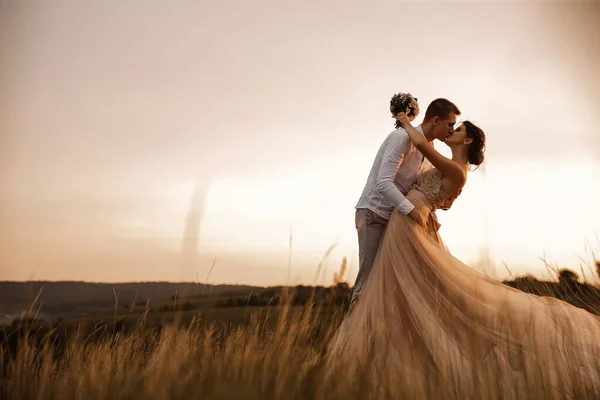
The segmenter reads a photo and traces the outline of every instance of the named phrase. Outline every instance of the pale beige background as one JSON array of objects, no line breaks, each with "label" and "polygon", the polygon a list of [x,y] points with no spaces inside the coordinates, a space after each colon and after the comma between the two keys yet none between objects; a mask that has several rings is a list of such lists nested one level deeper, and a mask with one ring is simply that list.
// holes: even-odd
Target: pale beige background
[{"label": "pale beige background", "polygon": [[[437,96],[447,97],[460,105],[464,116],[481,125],[489,136],[486,169],[471,174],[467,188],[450,213],[440,212],[443,238],[456,255],[478,267],[487,266],[485,249],[498,276],[505,276],[504,261],[516,273],[545,273],[539,257],[579,270],[579,255],[589,262],[590,252],[600,246],[595,229],[600,229],[600,136],[598,118],[600,103],[600,5],[596,2],[422,2],[418,3],[339,1],[89,1],[0,1],[0,279],[67,279],[100,281],[169,280],[204,278],[214,257],[219,257],[210,281],[274,284],[287,280],[289,233],[293,226],[292,280],[311,284],[319,257],[336,241],[324,277],[327,282],[344,255],[351,260],[351,281],[357,264],[353,209],[379,144],[394,126],[387,109],[392,93],[411,90],[425,105]],[[181,258],[182,238],[195,186],[197,215],[187,233],[198,238],[199,259]]]}]

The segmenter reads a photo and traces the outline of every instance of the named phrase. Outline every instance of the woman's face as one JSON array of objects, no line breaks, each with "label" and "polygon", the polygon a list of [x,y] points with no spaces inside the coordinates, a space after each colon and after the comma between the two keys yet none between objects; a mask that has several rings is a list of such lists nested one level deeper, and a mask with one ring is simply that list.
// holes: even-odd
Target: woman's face
[{"label": "woman's face", "polygon": [[463,144],[468,144],[466,128],[465,124],[461,124],[452,134],[447,137],[444,141],[447,145],[452,146]]}]

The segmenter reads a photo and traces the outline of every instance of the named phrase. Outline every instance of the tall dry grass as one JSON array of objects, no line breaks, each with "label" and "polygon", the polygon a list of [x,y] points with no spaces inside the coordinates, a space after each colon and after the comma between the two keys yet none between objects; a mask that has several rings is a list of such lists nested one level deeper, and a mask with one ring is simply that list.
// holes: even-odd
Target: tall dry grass
[{"label": "tall dry grass", "polygon": [[6,399],[182,399],[198,398],[219,399],[292,399],[327,398],[328,386],[335,386],[335,382],[321,380],[325,345],[338,324],[341,314],[335,312],[325,315],[322,309],[307,307],[298,313],[287,303],[273,312],[255,316],[250,324],[244,327],[227,327],[203,324],[201,316],[187,326],[170,325],[159,327],[147,326],[144,316],[140,319],[134,330],[128,333],[112,332],[109,326],[99,333],[84,334],[79,330],[64,343],[58,343],[51,331],[42,338],[35,332],[29,332],[20,337],[16,348],[0,347],[0,397]]},{"label": "tall dry grass", "polygon": [[[485,384],[475,389],[477,394],[457,391],[449,376],[432,375],[425,385],[418,385],[411,378],[409,364],[405,376],[384,376],[375,387],[370,382],[369,359],[364,360],[364,370],[357,375],[349,375],[343,365],[334,370],[326,368],[326,347],[344,315],[343,311],[333,306],[316,307],[310,300],[305,308],[292,307],[292,295],[280,305],[254,314],[249,324],[237,327],[206,324],[200,315],[189,324],[151,326],[144,314],[130,332],[117,331],[116,324],[101,327],[91,332],[80,329],[70,336],[56,335],[58,328],[43,335],[27,329],[14,347],[0,347],[0,399],[32,399],[116,399],[314,399],[556,399],[564,398],[541,380],[526,382],[517,394],[506,388],[507,382],[502,372],[485,374]],[[583,385],[575,391],[578,399],[597,398]],[[577,381],[577,377],[565,376],[557,378]],[[463,371],[475,375],[480,371]],[[534,370],[529,376],[536,377]]]},{"label": "tall dry grass", "polygon": [[[384,376],[375,387],[366,378],[372,375],[368,368],[369,360],[364,360],[365,370],[352,377],[347,374],[343,365],[334,371],[326,368],[326,346],[343,316],[340,312],[327,313],[310,305],[300,312],[285,304],[274,314],[255,315],[249,326],[232,328],[204,324],[200,318],[185,326],[149,327],[143,316],[133,330],[127,333],[113,332],[109,326],[102,331],[89,334],[78,331],[64,343],[57,343],[51,334],[35,342],[33,333],[20,339],[18,351],[2,350],[0,356],[4,361],[0,367],[0,399],[32,399],[103,399],[352,399],[559,399],[561,395],[538,382],[523,388],[515,398],[515,391],[505,390],[506,381],[501,372],[486,375],[485,385],[476,389],[477,394],[456,391],[456,385],[447,380],[448,376],[432,376],[425,386],[412,382],[409,364],[405,376]],[[577,399],[593,398],[583,387],[578,392]],[[478,371],[464,371],[467,375]]]}]

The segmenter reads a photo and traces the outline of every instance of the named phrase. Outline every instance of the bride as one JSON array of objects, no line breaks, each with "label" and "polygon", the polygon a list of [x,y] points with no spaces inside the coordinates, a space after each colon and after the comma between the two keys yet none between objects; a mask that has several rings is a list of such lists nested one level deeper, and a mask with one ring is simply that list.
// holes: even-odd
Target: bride
[{"label": "bride", "polygon": [[514,289],[477,272],[452,256],[437,234],[436,208],[449,209],[466,182],[469,166],[483,162],[485,139],[483,131],[467,120],[445,142],[453,152],[450,160],[437,152],[411,124],[405,113],[396,116],[416,147],[434,167],[420,174],[406,197],[419,210],[414,220],[398,211],[393,213],[369,278],[358,302],[354,305],[329,344],[327,360],[330,372],[338,368],[344,368],[343,376],[355,383],[362,377],[385,397],[478,399],[505,398],[600,398],[600,320],[594,315],[554,298],[536,296]]}]

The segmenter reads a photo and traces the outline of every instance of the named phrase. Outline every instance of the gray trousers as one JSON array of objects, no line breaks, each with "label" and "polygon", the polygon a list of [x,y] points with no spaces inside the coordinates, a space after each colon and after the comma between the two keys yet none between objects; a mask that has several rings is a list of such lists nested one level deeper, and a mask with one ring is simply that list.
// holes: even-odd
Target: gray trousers
[{"label": "gray trousers", "polygon": [[355,215],[355,223],[358,235],[359,249],[359,271],[351,293],[350,305],[352,306],[355,302],[368,279],[374,262],[388,224],[388,220],[367,209],[357,209]]}]

